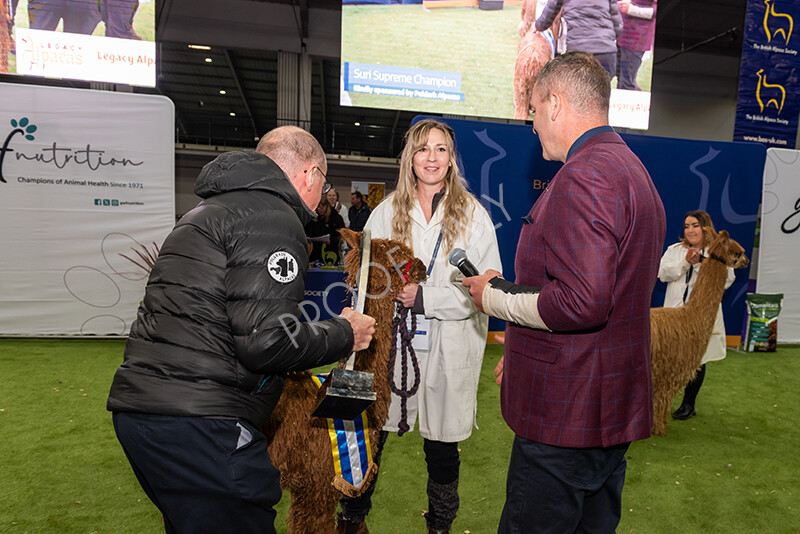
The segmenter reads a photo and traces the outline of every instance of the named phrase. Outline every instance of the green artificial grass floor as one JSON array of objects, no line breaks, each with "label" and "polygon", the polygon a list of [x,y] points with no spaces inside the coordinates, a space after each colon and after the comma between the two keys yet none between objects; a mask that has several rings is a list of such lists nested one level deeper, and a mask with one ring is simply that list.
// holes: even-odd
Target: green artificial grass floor
[{"label": "green artificial grass floor", "polygon": [[[800,533],[800,515],[797,411],[800,399],[800,346],[783,346],[774,354],[744,354],[729,350],[727,359],[709,364],[697,406],[698,415],[691,420],[672,422],[664,438],[654,437],[630,446],[620,533]],[[124,342],[116,340],[0,340],[0,533],[163,533],[160,515],[139,487],[115,437],[105,402],[112,375],[121,361]],[[478,431],[461,444],[461,508],[452,532],[478,534],[495,532],[504,499],[505,477],[512,437],[499,412],[499,391],[491,373],[502,351],[499,345],[488,346],[479,393]],[[424,454],[418,433],[389,437],[368,526],[376,534],[424,532],[422,512],[426,507]],[[278,508],[277,531],[283,534],[288,495]]]}]

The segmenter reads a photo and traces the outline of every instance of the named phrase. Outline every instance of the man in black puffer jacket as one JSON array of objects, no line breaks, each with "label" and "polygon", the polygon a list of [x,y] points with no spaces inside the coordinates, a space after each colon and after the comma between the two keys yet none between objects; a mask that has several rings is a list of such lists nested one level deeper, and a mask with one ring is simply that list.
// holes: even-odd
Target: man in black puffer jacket
[{"label": "man in black puffer jacket", "polygon": [[339,318],[313,323],[299,322],[308,260],[304,224],[311,220],[326,183],[327,164],[324,152],[313,136],[298,127],[280,127],[264,135],[255,152],[231,152],[220,156],[203,168],[193,191],[205,200],[181,219],[165,241],[153,268],[125,349],[124,362],[115,374],[108,401],[117,436],[141,485],[164,516],[166,532],[274,532],[275,504],[280,500],[279,473],[270,462],[264,437],[259,430],[280,398],[284,373],[331,363],[370,344],[376,321],[346,307]]}]

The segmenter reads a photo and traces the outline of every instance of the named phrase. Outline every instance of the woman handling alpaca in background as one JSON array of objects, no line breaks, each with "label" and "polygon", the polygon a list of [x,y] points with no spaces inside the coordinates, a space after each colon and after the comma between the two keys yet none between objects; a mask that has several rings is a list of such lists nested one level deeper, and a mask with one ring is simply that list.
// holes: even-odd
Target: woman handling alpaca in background
[{"label": "woman handling alpaca in background", "polygon": [[[371,214],[364,229],[371,229],[373,239],[390,238],[410,245],[414,253],[428,268],[428,279],[422,284],[408,283],[395,297],[404,308],[431,322],[428,328],[418,326],[418,330],[427,330],[426,351],[418,345],[416,350],[419,372],[419,388],[413,396],[402,398],[394,392],[384,430],[401,433],[413,429],[418,416],[428,471],[427,494],[428,498],[427,527],[429,533],[448,532],[459,508],[458,485],[460,464],[458,442],[470,436],[476,418],[478,381],[488,332],[488,316],[477,310],[465,288],[455,281],[461,273],[447,262],[453,248],[463,248],[480,273],[489,269],[502,270],[493,223],[487,212],[468,190],[458,169],[452,129],[447,124],[425,119],[415,124],[406,134],[397,187]],[[374,483],[361,497],[341,499],[342,513],[336,533],[351,534],[368,532],[364,520],[370,509]],[[401,384],[400,346],[392,377],[395,385]],[[410,363],[407,367],[409,385],[415,382],[415,371]],[[381,449],[385,441],[385,432],[381,440]]]},{"label": "woman handling alpaca in background", "polygon": [[[664,307],[677,307],[683,305],[693,288],[710,236],[704,235],[703,227],[715,228],[708,213],[701,210],[687,212],[684,219],[684,238],[667,248],[661,260],[658,276],[661,281],[667,283]],[[721,303],[720,304],[709,343],[696,376],[686,387],[682,404],[672,415],[673,419],[682,420],[689,419],[695,415],[695,401],[703,381],[707,362],[725,359],[726,353],[725,330]],[[728,275],[725,285],[726,290],[735,280],[734,269],[728,266]]]},{"label": "woman handling alpaca in background", "polygon": [[[324,193],[316,209],[317,217],[308,223],[305,228],[307,236],[312,247],[309,254],[309,262],[314,263],[320,263],[326,265],[340,265],[340,237],[338,230],[345,227],[341,216],[331,208]],[[328,236],[326,240],[320,240],[322,236]]]}]

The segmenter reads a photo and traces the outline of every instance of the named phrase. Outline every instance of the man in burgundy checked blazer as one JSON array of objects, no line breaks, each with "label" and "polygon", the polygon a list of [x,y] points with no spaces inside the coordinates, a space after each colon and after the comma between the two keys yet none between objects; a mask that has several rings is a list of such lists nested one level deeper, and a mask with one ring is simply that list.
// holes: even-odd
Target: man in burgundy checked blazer
[{"label": "man in burgundy checked blazer", "polygon": [[650,369],[650,303],[665,235],[665,213],[658,194],[644,166],[608,124],[610,85],[607,73],[597,60],[585,53],[569,53],[553,59],[540,71],[531,100],[534,131],[540,138],[545,159],[566,162],[525,218],[516,255],[517,284],[503,280],[496,271],[463,280],[478,308],[507,321],[505,355],[496,372],[502,380],[501,401],[503,417],[516,435],[508,472],[506,501],[499,528],[499,533],[612,533],[619,522],[626,463],[625,453],[631,441],[649,437],[652,423],[652,389]]}]

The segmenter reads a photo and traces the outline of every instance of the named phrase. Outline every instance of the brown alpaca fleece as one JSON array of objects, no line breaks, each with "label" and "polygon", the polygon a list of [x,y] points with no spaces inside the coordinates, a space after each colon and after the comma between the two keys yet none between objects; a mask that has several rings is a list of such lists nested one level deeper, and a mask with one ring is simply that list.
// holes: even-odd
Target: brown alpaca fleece
[{"label": "brown alpaca fleece", "polygon": [[653,433],[664,437],[673,397],[684,388],[697,372],[709,342],[723,293],[729,267],[738,268],[747,267],[748,260],[741,245],[729,238],[728,232],[723,230],[718,235],[706,226],[703,231],[713,236],[708,249],[708,255],[700,266],[696,281],[685,305],[675,308],[651,308],[651,367],[653,386],[654,418]]},{"label": "brown alpaca fleece", "polygon": [[11,15],[8,9],[8,3],[4,0],[0,2],[0,73],[8,73],[8,58],[11,48],[12,37],[10,32],[11,26]]},{"label": "brown alpaca fleece", "polygon": [[[522,120],[527,120],[529,115],[531,96],[538,74],[544,65],[553,58],[553,53],[549,43],[541,32],[530,31],[533,20],[528,21],[526,18],[529,13],[531,18],[535,9],[536,0],[526,0],[523,4],[523,19],[519,26],[521,39],[518,48],[514,74],[514,95],[515,119]],[[556,16],[551,28],[557,42],[559,33],[561,13]],[[530,5],[526,12],[526,3]]]},{"label": "brown alpaca fleece", "polygon": [[536,10],[537,0],[523,0],[521,8],[521,20],[518,26],[518,31],[520,38],[524,37],[534,25],[536,17]]},{"label": "brown alpaca fleece", "polygon": [[[335,526],[335,510],[341,494],[339,490],[347,490],[349,485],[335,474],[326,420],[310,416],[316,404],[317,387],[312,381],[310,371],[287,375],[282,396],[264,428],[271,460],[281,473],[281,486],[292,494],[287,520],[290,534],[333,533]],[[408,282],[418,283],[425,279],[425,266],[406,245],[393,240],[375,239],[372,242],[368,288],[364,314],[376,318],[377,324],[372,342],[368,348],[356,354],[354,369],[374,373],[374,390],[378,398],[365,412],[369,427],[369,442],[375,456],[379,432],[387,418],[390,399],[388,366],[391,354],[392,322],[395,311],[395,295],[406,283],[400,271],[407,262],[412,262],[408,274]],[[361,233],[343,229],[339,233],[352,248],[345,258],[348,285],[355,286],[360,260],[359,242]],[[377,470],[373,465],[365,477],[360,490],[366,489]]]}]

